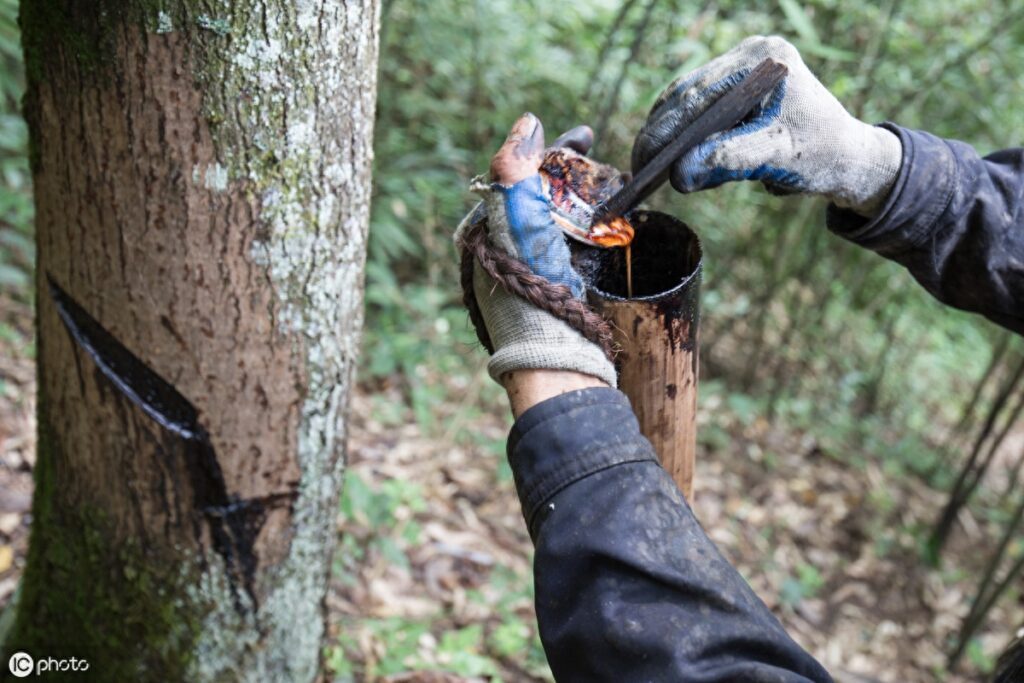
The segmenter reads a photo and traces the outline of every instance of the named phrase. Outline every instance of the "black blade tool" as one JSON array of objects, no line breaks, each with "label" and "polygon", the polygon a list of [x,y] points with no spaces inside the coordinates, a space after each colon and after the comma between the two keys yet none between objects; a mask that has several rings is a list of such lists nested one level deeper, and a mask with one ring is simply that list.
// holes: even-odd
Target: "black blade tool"
[{"label": "black blade tool", "polygon": [[731,129],[743,120],[786,76],[788,69],[785,64],[769,58],[759,63],[747,76],[724,94],[690,124],[680,130],[673,141],[663,149],[614,195],[596,209],[592,224],[603,223],[614,217],[625,215],[668,180],[671,167],[679,158],[714,134]]}]

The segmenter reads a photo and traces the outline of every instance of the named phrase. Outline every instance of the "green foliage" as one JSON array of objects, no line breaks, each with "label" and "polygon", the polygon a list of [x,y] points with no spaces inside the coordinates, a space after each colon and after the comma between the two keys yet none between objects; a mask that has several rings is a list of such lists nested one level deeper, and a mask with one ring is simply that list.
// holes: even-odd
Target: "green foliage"
[{"label": "green foliage", "polygon": [[[544,120],[549,137],[584,120],[599,125],[597,155],[625,166],[633,138],[657,92],[673,77],[732,47],[746,35],[778,33],[796,42],[810,66],[853,112],[868,120],[891,119],[969,141],[984,149],[1010,144],[1024,135],[1024,122],[1016,115],[1024,90],[1014,70],[1024,28],[1016,9],[962,0],[940,4],[887,2],[877,6],[821,0],[752,8],[748,3],[717,3],[710,11],[676,2],[656,3],[644,24],[645,3],[636,3],[612,31],[620,2],[600,1],[554,6],[536,3],[395,0],[385,5],[377,133],[364,373],[401,376],[420,422],[430,424],[430,405],[448,390],[424,385],[424,363],[447,375],[484,363],[464,322],[450,232],[474,201],[465,188],[470,177],[486,170],[488,159],[517,115],[531,109]],[[881,418],[871,452],[906,461],[910,470],[930,477],[935,465],[922,449],[932,448],[935,424],[953,420],[960,405],[944,397],[961,395],[983,367],[992,327],[974,316],[953,313],[932,301],[900,268],[826,234],[820,200],[770,197],[754,184],[739,184],[683,198],[665,189],[651,203],[694,224],[704,240],[706,273],[702,338],[711,361],[704,369],[721,375],[733,389],[726,406],[747,421],[764,414],[816,432],[832,430],[838,451],[858,451],[869,430],[857,426],[869,412]],[[753,373],[742,367],[750,356],[759,359]]]},{"label": "green foliage", "polygon": [[488,657],[478,654],[483,645],[483,630],[481,625],[475,624],[458,630],[446,632],[443,636],[438,649],[440,662],[448,669],[457,674],[465,676],[487,676],[494,680],[500,680],[499,672],[494,662]]},{"label": "green foliage", "polygon": [[24,85],[20,42],[17,20],[18,0],[0,0],[0,290],[19,297],[28,298],[31,294],[31,275],[35,254],[32,232],[33,210],[27,154],[27,130],[18,108]]},{"label": "green foliage", "polygon": [[400,377],[415,418],[420,425],[430,429],[438,426],[437,407],[453,388],[450,378],[465,379],[482,365],[482,357],[467,362],[467,356],[472,357],[478,344],[468,324],[465,311],[451,300],[451,293],[438,286],[413,283],[401,284],[393,270],[383,264],[372,261],[367,264],[367,283],[366,302],[369,319],[364,339],[363,379]]},{"label": "green foliage", "polygon": [[527,650],[530,644],[530,631],[519,619],[513,619],[499,625],[491,634],[490,641],[491,645],[497,654],[504,657],[514,657]]},{"label": "green foliage", "polygon": [[[404,548],[415,544],[419,541],[420,525],[413,517],[416,513],[423,512],[426,506],[420,484],[391,478],[383,482],[376,491],[357,474],[350,470],[346,472],[340,509],[345,518],[374,531],[363,546],[351,536],[344,537],[340,555],[342,564],[358,562],[368,552],[377,552],[391,563],[407,569],[409,564]],[[342,574],[350,573],[343,570]]]},{"label": "green foliage", "polygon": [[979,671],[986,674],[992,672],[995,666],[995,658],[985,652],[981,642],[977,639],[972,639],[969,643],[967,649],[967,655],[970,660]]},{"label": "green foliage", "polygon": [[503,567],[497,567],[490,581],[500,596],[497,612],[501,622],[489,632],[488,643],[494,656],[518,662],[524,668],[537,678],[550,678],[550,673],[536,625],[524,623],[522,610],[523,606],[534,602],[534,588],[532,574],[523,576]]},{"label": "green foliage", "polygon": [[[439,669],[465,677],[484,677],[497,683],[503,680],[498,663],[487,654],[484,630],[480,624],[444,631],[437,640],[431,633],[431,621],[395,618],[363,619],[360,625],[382,644],[382,656],[379,660],[371,662],[361,671],[356,671],[344,653],[355,651],[359,644],[348,634],[342,635],[337,645],[328,648],[325,657],[328,667],[334,674],[334,681],[372,680],[409,671]],[[424,641],[433,645],[436,639],[436,646],[425,648]]]},{"label": "green foliage", "polygon": [[417,483],[394,479],[387,480],[382,483],[379,491],[374,491],[356,474],[350,471],[346,475],[343,495],[340,505],[342,513],[348,518],[375,528],[391,528],[396,521],[396,512],[402,507],[406,507],[412,512],[422,512],[425,506],[421,487]]},{"label": "green foliage", "polygon": [[[377,662],[372,663],[363,673],[364,677],[359,680],[371,680],[375,677],[394,674],[416,668],[420,661],[418,654],[420,637],[430,633],[429,623],[395,618],[364,620],[361,624],[383,643],[384,656]],[[339,646],[328,648],[327,662],[329,667],[335,674],[335,680],[353,680],[354,673],[345,654],[346,649],[355,652],[358,645],[346,629],[339,641]]]},{"label": "green foliage", "polygon": [[796,567],[797,572],[796,576],[787,577],[783,582],[779,591],[780,602],[793,609],[803,600],[814,597],[824,585],[824,579],[819,571],[813,565],[802,563]]},{"label": "green foliage", "polygon": [[[499,564],[491,569],[486,591],[474,588],[466,590],[466,599],[491,615],[486,623],[464,624],[443,613],[413,618],[390,617],[384,618],[362,617],[344,619],[337,641],[326,649],[325,660],[336,681],[370,680],[407,671],[440,669],[469,677],[484,677],[500,682],[503,662],[515,662],[517,667],[541,678],[550,677],[535,625],[525,621],[524,609],[533,602],[532,574],[521,573]],[[349,584],[360,563],[377,558],[399,571],[416,572],[405,553],[422,542],[417,518],[427,513],[422,487],[418,483],[389,478],[373,486],[352,470],[347,471],[340,508],[347,529],[336,557],[335,576],[344,584]],[[371,657],[366,657],[366,639],[373,643]]]}]

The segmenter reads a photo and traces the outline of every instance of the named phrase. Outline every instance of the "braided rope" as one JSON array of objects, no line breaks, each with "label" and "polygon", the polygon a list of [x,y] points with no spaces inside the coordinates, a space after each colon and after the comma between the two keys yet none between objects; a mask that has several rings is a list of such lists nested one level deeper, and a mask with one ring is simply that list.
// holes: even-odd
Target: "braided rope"
[{"label": "braided rope", "polygon": [[564,322],[600,348],[609,360],[614,360],[612,331],[608,322],[583,302],[575,298],[567,286],[553,283],[534,273],[522,262],[488,242],[486,232],[486,219],[484,218],[468,227],[460,242],[461,257],[460,266],[460,278],[463,291],[463,301],[481,344],[492,354],[495,350],[485,325],[473,287],[473,275],[474,261],[505,290]]}]

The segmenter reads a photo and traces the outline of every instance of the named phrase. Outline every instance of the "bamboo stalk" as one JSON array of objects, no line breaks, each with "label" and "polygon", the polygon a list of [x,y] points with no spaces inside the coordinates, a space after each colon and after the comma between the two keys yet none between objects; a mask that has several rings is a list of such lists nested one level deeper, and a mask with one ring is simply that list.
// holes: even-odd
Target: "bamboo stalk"
[{"label": "bamboo stalk", "polygon": [[692,500],[696,441],[696,409],[698,374],[699,289],[701,278],[701,253],[699,240],[687,226],[670,216],[653,212],[635,212],[631,218],[638,233],[631,247],[633,296],[628,296],[625,272],[625,250],[586,249],[576,266],[588,281],[591,305],[612,324],[618,353],[619,388],[629,397],[643,434],[652,443],[661,463],[687,499]]}]

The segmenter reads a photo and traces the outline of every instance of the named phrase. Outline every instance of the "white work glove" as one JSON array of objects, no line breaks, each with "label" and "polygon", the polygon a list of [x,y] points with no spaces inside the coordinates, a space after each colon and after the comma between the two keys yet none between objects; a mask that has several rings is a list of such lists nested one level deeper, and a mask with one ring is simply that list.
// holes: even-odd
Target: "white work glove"
[{"label": "white work glove", "polygon": [[[487,214],[488,241],[525,263],[535,273],[551,282],[566,285],[577,299],[584,300],[585,292],[582,279],[571,266],[569,249],[564,235],[550,216],[550,200],[544,192],[538,171],[544,154],[544,132],[540,122],[533,114],[525,114],[517,120],[505,142],[491,161],[491,182],[475,181],[472,189],[483,195],[483,204]],[[617,384],[615,369],[602,350],[564,322],[533,306],[525,300],[507,292],[475,262],[474,267],[474,292],[494,349],[488,368],[491,377],[500,384],[506,372],[527,369],[545,369],[574,371],[597,377],[613,387]],[[592,139],[590,128],[578,127],[556,140],[555,146],[570,146],[582,153],[589,149]],[[473,212],[461,222],[455,234],[456,243],[472,221]]]},{"label": "white work glove", "polygon": [[761,180],[769,190],[779,193],[819,193],[838,205],[872,217],[881,207],[897,177],[901,166],[902,148],[898,137],[888,130],[863,123],[852,116],[806,67],[795,47],[781,38],[756,36],[747,39],[731,51],[673,82],[658,98],[633,146],[632,165],[634,174],[720,96],[767,57],[786,64],[789,74],[742,125],[711,137],[681,158],[671,170],[670,183],[681,193],[711,188],[733,180]]}]

